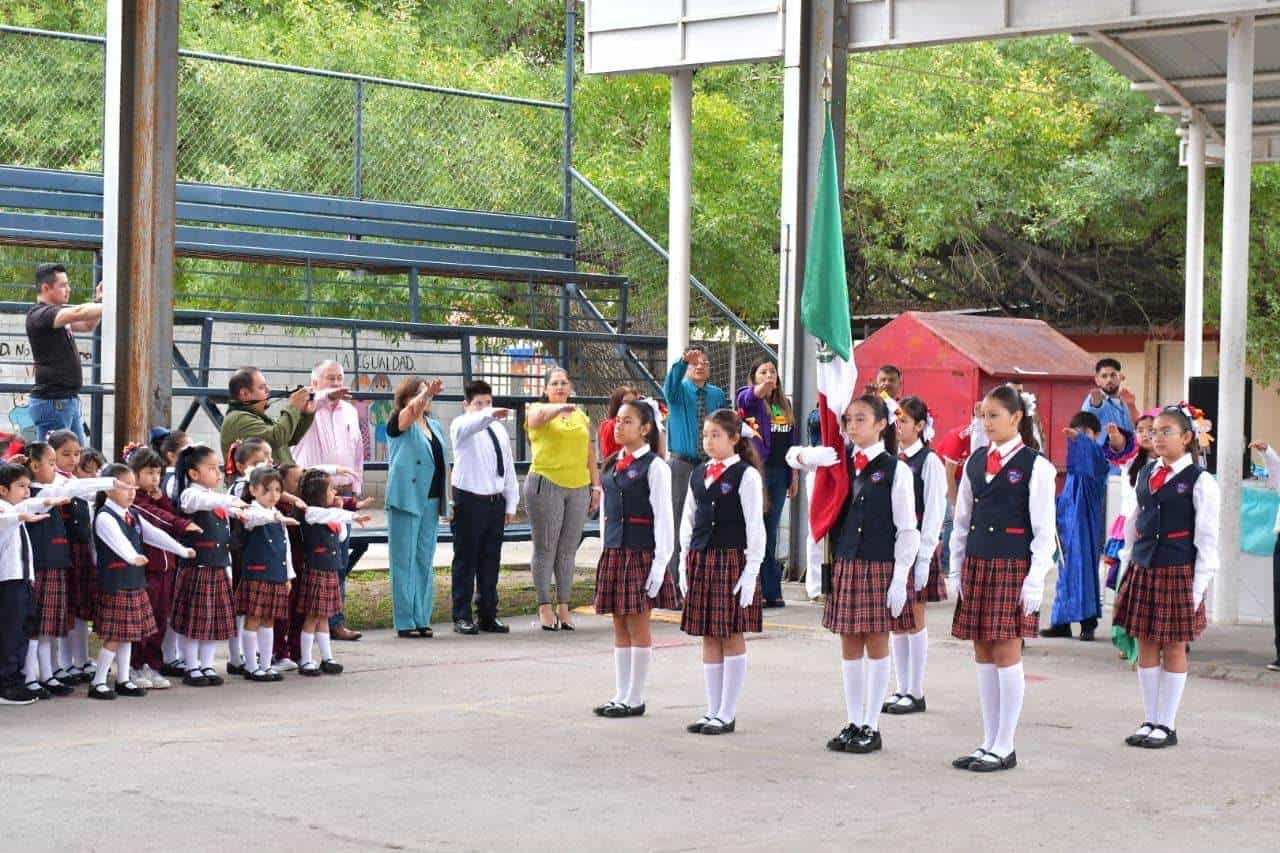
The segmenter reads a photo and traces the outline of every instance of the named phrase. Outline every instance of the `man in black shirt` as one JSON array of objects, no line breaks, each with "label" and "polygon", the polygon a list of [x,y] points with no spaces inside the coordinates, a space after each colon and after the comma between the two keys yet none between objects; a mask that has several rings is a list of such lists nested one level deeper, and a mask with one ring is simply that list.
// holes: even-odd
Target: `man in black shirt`
[{"label": "man in black shirt", "polygon": [[37,267],[35,277],[37,301],[27,314],[26,327],[34,363],[35,383],[30,394],[30,413],[36,428],[37,440],[44,440],[49,433],[58,429],[68,429],[74,432],[83,445],[85,438],[78,394],[82,386],[81,359],[72,333],[93,331],[99,324],[102,314],[102,284],[97,285],[94,303],[69,306],[70,288],[65,267],[60,264],[45,263]]}]

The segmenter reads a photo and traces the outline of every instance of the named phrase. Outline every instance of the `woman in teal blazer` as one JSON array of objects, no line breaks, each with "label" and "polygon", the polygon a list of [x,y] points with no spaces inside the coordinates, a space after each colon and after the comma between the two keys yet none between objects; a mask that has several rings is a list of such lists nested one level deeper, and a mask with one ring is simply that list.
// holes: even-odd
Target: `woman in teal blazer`
[{"label": "woman in teal blazer", "polygon": [[447,514],[449,487],[447,445],[441,424],[429,415],[432,399],[444,387],[441,380],[426,381],[411,377],[401,381],[395,392],[394,407],[387,424],[390,450],[385,503],[388,516],[390,563],[394,626],[400,637],[431,637],[433,633],[430,627],[434,601],[434,561],[440,516]]}]

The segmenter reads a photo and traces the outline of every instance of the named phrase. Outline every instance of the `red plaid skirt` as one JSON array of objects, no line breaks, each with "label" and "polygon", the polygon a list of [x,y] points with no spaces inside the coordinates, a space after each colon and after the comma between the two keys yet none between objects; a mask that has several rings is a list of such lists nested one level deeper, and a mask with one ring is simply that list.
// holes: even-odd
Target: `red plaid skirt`
[{"label": "red plaid skirt", "polygon": [[915,618],[914,609],[915,603],[924,603],[925,590],[916,591],[909,573],[907,584],[906,601],[902,614],[896,619],[890,617],[891,631],[902,633],[915,631],[918,626]]},{"label": "red plaid skirt", "polygon": [[752,603],[747,609],[740,606],[738,596],[733,590],[741,574],[745,560],[743,552],[735,549],[717,549],[704,552],[692,551],[687,558],[687,572],[688,595],[685,601],[681,621],[681,630],[692,636],[726,637],[747,632],[758,632],[762,630],[761,584],[758,577]]},{"label": "red plaid skirt", "polygon": [[145,589],[140,588],[99,594],[98,612],[93,631],[104,641],[137,642],[157,632],[156,621]]},{"label": "red plaid skirt", "polygon": [[172,625],[175,631],[191,639],[210,641],[229,639],[235,632],[235,618],[230,585],[225,568],[197,566],[185,568],[179,578],[179,590],[175,593]]},{"label": "red plaid skirt", "polygon": [[236,614],[267,620],[287,619],[289,615],[290,590],[287,584],[258,580],[242,579],[236,590]]},{"label": "red plaid skirt", "polygon": [[175,569],[175,576],[172,597],[170,604],[169,613],[171,623],[177,608],[177,602],[190,595],[190,585],[193,574],[188,568],[180,566]]},{"label": "red plaid skirt", "polygon": [[967,557],[961,571],[961,594],[953,615],[952,635],[958,639],[987,641],[1036,637],[1038,633],[1039,613],[1023,614],[1020,597],[1022,585],[1030,566],[1030,560],[990,559]]},{"label": "red plaid skirt", "polygon": [[316,570],[304,568],[298,580],[301,584],[301,590],[297,604],[297,611],[308,617],[329,617],[341,611],[342,605],[338,574],[336,571]]},{"label": "red plaid skirt", "polygon": [[935,550],[930,562],[928,579],[926,585],[917,595],[917,601],[934,602],[944,601],[948,599],[947,581],[947,574],[941,565],[941,544]]},{"label": "red plaid skirt", "polygon": [[60,637],[67,635],[73,626],[73,619],[69,609],[67,569],[62,567],[35,571],[34,582],[34,596],[37,620],[36,635]]},{"label": "red plaid skirt", "polygon": [[69,570],[67,587],[68,593],[68,606],[71,617],[85,621],[94,621],[97,601],[97,572],[90,544],[71,543],[71,565]]},{"label": "red plaid skirt", "polygon": [[1125,572],[1119,586],[1113,612],[1112,624],[1121,626],[1132,636],[1145,640],[1162,643],[1184,643],[1197,639],[1206,627],[1207,620],[1204,602],[1195,608],[1193,596],[1194,565],[1150,568],[1131,563]]},{"label": "red plaid skirt", "polygon": [[909,603],[899,621],[909,620],[908,627],[894,628],[890,612],[886,605],[887,594],[892,578],[894,566],[893,561],[874,561],[837,559],[832,569],[832,593],[826,597],[822,625],[836,634],[886,633],[892,630],[914,630],[914,620]]},{"label": "red plaid skirt", "polygon": [[630,615],[644,613],[653,608],[680,610],[679,590],[669,574],[664,571],[664,581],[657,597],[650,599],[645,590],[653,560],[653,551],[638,551],[619,548],[605,548],[601,556],[597,568],[594,608],[597,614]]}]

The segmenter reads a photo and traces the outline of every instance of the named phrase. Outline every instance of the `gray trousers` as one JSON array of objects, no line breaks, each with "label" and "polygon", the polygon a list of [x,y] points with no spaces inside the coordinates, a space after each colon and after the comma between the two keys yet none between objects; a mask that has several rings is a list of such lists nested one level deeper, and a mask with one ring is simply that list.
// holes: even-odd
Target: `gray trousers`
[{"label": "gray trousers", "polygon": [[570,603],[577,550],[581,541],[590,503],[591,491],[589,486],[573,489],[562,488],[543,476],[531,473],[526,477],[523,489],[526,509],[531,524],[533,547],[531,568],[539,605],[552,603],[551,582],[554,575],[558,603]]},{"label": "gray trousers", "polygon": [[674,580],[678,581],[680,553],[679,542],[679,533],[685,501],[688,490],[691,474],[696,465],[684,459],[671,456],[668,463],[672,474],[673,522],[675,529],[676,546],[673,551],[673,555],[668,567],[668,572]]}]

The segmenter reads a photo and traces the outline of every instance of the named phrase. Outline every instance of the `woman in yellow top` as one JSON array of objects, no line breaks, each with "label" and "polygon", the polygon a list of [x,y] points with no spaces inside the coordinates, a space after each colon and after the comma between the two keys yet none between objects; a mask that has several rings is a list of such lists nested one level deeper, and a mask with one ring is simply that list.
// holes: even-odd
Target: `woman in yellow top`
[{"label": "woman in yellow top", "polygon": [[[524,484],[525,505],[531,524],[533,545],[532,572],[539,603],[539,619],[543,630],[573,630],[569,609],[576,554],[588,514],[596,510],[602,494],[598,471],[592,461],[590,421],[586,413],[568,401],[574,388],[564,368],[552,367],[545,375],[543,398],[529,406],[526,427],[532,446],[532,463]],[[551,584],[554,574],[557,608],[552,607]]]}]

